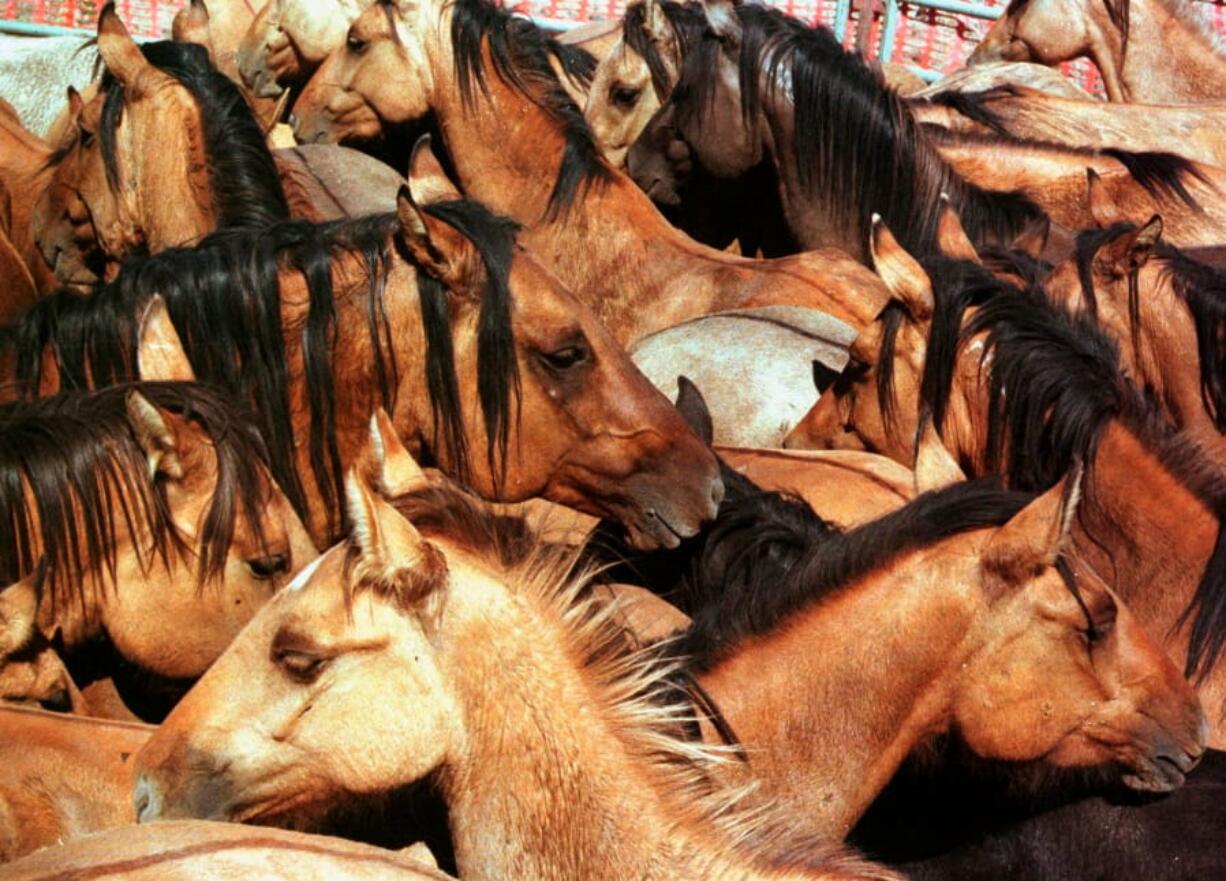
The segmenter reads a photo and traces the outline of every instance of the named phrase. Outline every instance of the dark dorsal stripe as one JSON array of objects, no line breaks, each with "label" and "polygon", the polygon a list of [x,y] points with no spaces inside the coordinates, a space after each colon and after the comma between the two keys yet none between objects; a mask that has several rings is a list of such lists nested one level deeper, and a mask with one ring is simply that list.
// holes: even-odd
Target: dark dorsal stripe
[{"label": "dark dorsal stripe", "polygon": [[[237,86],[211,64],[205,49],[199,45],[166,41],[142,44],[141,50],[150,63],[172,76],[189,90],[200,108],[205,149],[220,228],[233,227],[260,228],[289,217],[289,210],[275,163],[265,141],[264,134]],[[105,96],[98,134],[108,181],[114,191],[119,188],[116,132],[124,110],[124,87],[108,73],[104,73],[100,86]]]},{"label": "dark dorsal stripe", "polygon": [[[131,532],[148,531],[156,554],[165,560],[182,542],[170,516],[164,489],[150,477],[145,454],[137,442],[127,416],[126,396],[135,389],[154,405],[199,425],[212,440],[217,456],[217,481],[206,509],[197,576],[201,584],[222,575],[239,513],[258,531],[266,498],[261,470],[268,467],[268,455],[251,419],[220,392],[191,383],[129,383],[94,392],[75,391],[0,408],[0,525],[0,584],[8,584],[37,570],[43,558],[48,570],[44,584],[56,604],[67,600],[66,592],[83,593],[87,582],[115,574],[115,535],[121,526]],[[34,505],[26,504],[27,485]]]},{"label": "dark dorsal stripe", "polygon": [[[261,230],[219,230],[195,248],[180,248],[129,260],[118,278],[88,299],[65,290],[40,301],[14,325],[0,329],[0,352],[14,353],[19,390],[29,397],[38,393],[44,349],[52,345],[65,389],[110,384],[136,378],[137,316],[151,295],[162,294],[197,377],[250,403],[272,456],[272,471],[300,515],[306,515],[305,480],[314,480],[331,515],[329,533],[340,532],[343,473],[336,433],[337,388],[336,337],[336,296],[332,281],[332,263],[346,254],[357,259],[367,280],[366,312],[376,388],[347,390],[391,411],[399,381],[384,298],[384,289],[398,223],[394,213],[323,224],[289,221]],[[460,201],[427,206],[424,210],[453,225],[475,245],[486,270],[481,292],[464,292],[466,297],[480,296],[482,304],[478,324],[478,389],[496,475],[501,473],[519,380],[511,332],[508,282],[515,226],[474,203]],[[459,474],[468,471],[445,288],[424,271],[416,271],[428,349],[428,389],[438,425],[440,448],[447,448]],[[308,288],[309,304],[305,321],[298,329],[308,390],[310,474],[298,474],[279,279],[282,267],[299,271]]]}]

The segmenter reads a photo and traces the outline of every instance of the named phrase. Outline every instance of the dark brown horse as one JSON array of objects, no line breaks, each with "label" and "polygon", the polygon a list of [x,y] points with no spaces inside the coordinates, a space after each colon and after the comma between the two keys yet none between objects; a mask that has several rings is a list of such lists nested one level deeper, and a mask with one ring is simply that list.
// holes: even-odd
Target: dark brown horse
[{"label": "dark brown horse", "polygon": [[767,159],[776,171],[787,224],[802,248],[833,246],[865,258],[871,215],[879,213],[913,253],[934,253],[939,193],[947,192],[975,242],[1010,242],[1035,226],[1045,230],[1046,218],[1030,200],[1010,194],[989,194],[964,182],[941,161],[898,97],[860,57],[845,52],[826,28],[813,29],[772,9],[723,1],[705,5],[708,27],[687,48],[676,89],[630,151],[628,167],[638,183],[657,199],[676,191],[678,163],[700,164],[711,175],[734,180]]},{"label": "dark brown horse", "polygon": [[[86,301],[66,294],[44,300],[4,337],[11,361],[4,378],[18,380],[29,395],[58,377],[62,385],[114,381],[132,375],[136,311],[154,292],[162,293],[197,376],[252,402],[272,454],[276,477],[320,538],[340,530],[341,474],[363,443],[371,413],[381,405],[391,414],[399,433],[422,458],[464,478],[483,495],[517,501],[538,494],[625,522],[644,545],[675,543],[712,515],[722,491],[712,455],[695,439],[664,397],[649,385],[595,317],[515,243],[516,226],[475,203],[447,198],[428,205],[436,179],[416,179],[401,194],[399,213],[334,224],[282,223],[257,233],[237,229],[216,234],[193,250],[173,250],[128,264],[117,281]],[[45,371],[49,341],[54,341],[53,371]]]}]

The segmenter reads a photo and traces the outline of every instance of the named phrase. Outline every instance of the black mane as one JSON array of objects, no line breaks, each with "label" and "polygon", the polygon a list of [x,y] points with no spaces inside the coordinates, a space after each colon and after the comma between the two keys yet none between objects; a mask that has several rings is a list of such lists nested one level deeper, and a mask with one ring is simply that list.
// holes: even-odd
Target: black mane
[{"label": "black mane", "polygon": [[[41,300],[15,324],[0,328],[0,353],[13,353],[19,394],[35,396],[42,376],[42,354],[49,345],[57,360],[62,388],[83,388],[135,379],[139,313],[152,294],[162,295],[197,377],[250,403],[272,456],[272,472],[299,513],[306,517],[305,475],[297,473],[286,340],[293,329],[299,333],[308,397],[311,474],[330,513],[329,532],[337,532],[343,478],[335,418],[338,391],[335,375],[346,354],[336,350],[337,321],[331,262],[345,253],[357,258],[367,282],[365,309],[373,355],[374,390],[354,389],[348,393],[371,394],[373,404],[392,410],[399,379],[383,293],[399,223],[394,213],[323,224],[289,220],[260,231],[230,230],[213,234],[195,248],[175,248],[153,256],[130,259],[117,279],[88,299],[66,291]],[[423,210],[449,223],[473,242],[487,269],[478,326],[478,388],[495,476],[503,468],[513,399],[517,399],[519,379],[511,332],[508,282],[515,226],[474,203],[459,201],[426,206]],[[426,337],[429,393],[436,418],[436,449],[448,448],[460,476],[468,470],[445,287],[420,268],[416,275]],[[283,327],[278,272],[282,267],[298,271],[306,281],[309,303],[304,321],[297,328]]]},{"label": "black mane", "polygon": [[[947,404],[957,351],[983,334],[982,363],[988,363],[987,469],[1002,476],[1012,489],[1038,493],[1050,487],[1079,462],[1084,462],[1091,482],[1098,444],[1113,419],[1145,446],[1171,475],[1220,519],[1226,518],[1226,478],[1191,437],[1175,431],[1161,416],[1152,402],[1121,373],[1118,349],[1088,311],[1075,313],[1046,299],[1039,290],[1022,291],[1002,283],[986,296],[936,293],[938,316],[945,302],[950,304],[945,320],[934,319],[929,339],[920,406],[934,410]],[[1226,530],[1219,529],[1218,541],[1200,579],[1195,596],[1183,616],[1192,620],[1186,673],[1204,675],[1213,667],[1226,644]],[[929,264],[936,291],[943,273]],[[978,308],[963,321],[957,314],[972,304]]]},{"label": "black mane", "polygon": [[[165,41],[142,44],[141,50],[150,63],[172,76],[189,90],[199,106],[205,149],[209,162],[209,171],[220,228],[233,227],[260,228],[289,217],[289,210],[276,167],[262,131],[237,86],[211,64],[204,48],[194,44]],[[124,87],[107,71],[101,80],[101,89],[105,96],[98,134],[108,183],[114,191],[119,188],[116,133],[125,105]]]},{"label": "black mane", "polygon": [[[816,196],[820,192],[843,213],[839,219],[847,228],[861,231],[866,242],[873,213],[879,213],[911,254],[935,254],[940,192],[947,193],[974,242],[1010,242],[1033,225],[1048,222],[1042,211],[1020,194],[990,194],[962,180],[940,159],[902,101],[857,54],[846,52],[827,29],[810,27],[774,9],[745,4],[735,8],[742,27],[739,66],[742,113],[747,121],[755,117],[778,83],[790,83],[794,121],[794,151],[803,187]],[[722,46],[709,32],[688,51],[671,102],[679,116],[708,113]]]},{"label": "black mane", "polygon": [[[266,498],[260,469],[270,467],[265,447],[248,415],[235,409],[225,394],[191,383],[130,383],[95,392],[76,391],[0,408],[0,542],[0,584],[8,584],[37,570],[44,559],[48,567],[44,583],[55,603],[66,601],[65,591],[83,592],[86,581],[115,576],[115,533],[121,524],[131,531],[148,531],[155,554],[167,561],[170,551],[182,549],[163,488],[150,477],[147,461],[127,418],[127,394],[136,390],[153,405],[197,424],[211,437],[217,454],[217,479],[207,511],[196,575],[202,585],[222,574],[239,512],[258,531]],[[34,504],[26,505],[27,487]]]},{"label": "black mane", "polygon": [[[899,510],[845,532],[826,526],[818,530],[797,530],[792,518],[821,522],[806,506],[782,519],[770,516],[779,503],[770,501],[771,492],[725,513],[722,508],[697,570],[706,580],[686,582],[688,590],[701,591],[701,603],[691,612],[693,623],[672,650],[689,659],[692,670],[710,669],[745,638],[769,632],[786,619],[906,553],[968,531],[1004,525],[1034,497],[1031,493],[1003,490],[996,478],[961,482],[938,492],[923,494]],[[759,556],[781,541],[788,557],[786,566],[725,565],[725,542],[743,543]],[[733,562],[743,551],[734,544]]]},{"label": "black mane", "polygon": [[475,99],[475,88],[487,91],[487,77],[481,45],[487,39],[495,73],[498,77],[545,111],[560,125],[565,141],[565,147],[554,187],[549,199],[547,217],[553,219],[565,216],[577,196],[611,178],[581,111],[562,87],[549,61],[551,56],[556,57],[570,74],[589,83],[595,62],[585,50],[561,45],[534,24],[484,0],[456,0],[451,4],[452,16],[451,32],[456,77],[463,100],[470,107]]}]

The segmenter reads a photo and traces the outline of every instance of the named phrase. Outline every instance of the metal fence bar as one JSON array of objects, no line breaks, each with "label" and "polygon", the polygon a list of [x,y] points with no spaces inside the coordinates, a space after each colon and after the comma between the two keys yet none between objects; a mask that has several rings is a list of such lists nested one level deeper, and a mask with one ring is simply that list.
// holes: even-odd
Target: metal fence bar
[{"label": "metal fence bar", "polygon": [[899,19],[901,13],[897,0],[885,0],[885,5],[880,38],[880,43],[878,56],[880,61],[884,63],[892,60],[894,51]]},{"label": "metal fence bar", "polygon": [[1004,15],[1005,7],[992,7],[960,0],[907,0],[908,5],[927,8],[989,20],[994,20]]},{"label": "metal fence bar", "polygon": [[837,0],[835,9],[834,20],[832,26],[833,33],[837,41],[842,45],[845,41],[847,26],[850,16],[851,4],[851,0]]}]

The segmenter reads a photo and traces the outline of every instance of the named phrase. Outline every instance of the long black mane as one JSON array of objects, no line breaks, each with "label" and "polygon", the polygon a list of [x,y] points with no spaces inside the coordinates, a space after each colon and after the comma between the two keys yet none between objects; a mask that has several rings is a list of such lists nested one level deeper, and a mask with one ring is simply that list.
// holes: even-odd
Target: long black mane
[{"label": "long black mane", "polygon": [[[50,348],[56,359],[62,388],[83,388],[135,379],[140,313],[152,294],[162,295],[197,377],[250,403],[272,456],[273,473],[300,515],[306,516],[305,476],[297,473],[287,343],[295,332],[300,343],[308,401],[311,474],[330,513],[329,532],[338,532],[343,473],[337,437],[337,371],[372,372],[374,388],[346,388],[346,395],[365,395],[391,412],[400,380],[383,290],[396,244],[397,217],[389,214],[323,224],[289,221],[261,230],[218,231],[195,248],[180,248],[128,261],[118,278],[88,299],[66,291],[41,300],[14,325],[0,328],[0,352],[14,355],[19,394],[35,396],[43,375],[43,352]],[[425,206],[423,210],[449,223],[472,241],[485,264],[484,291],[464,293],[482,298],[478,326],[478,388],[495,476],[501,473],[519,380],[511,329],[509,275],[516,226],[475,203],[458,201]],[[446,288],[420,268],[415,272],[426,338],[428,388],[435,415],[435,452],[447,450],[460,477],[467,474],[468,466]],[[356,257],[367,282],[365,311],[373,364],[350,364],[337,343],[337,302],[332,275],[333,261],[345,255]],[[279,270],[292,268],[304,278],[308,296],[304,318],[283,323]]]},{"label": "long black mane", "polygon": [[[988,472],[1000,474],[1012,489],[1035,492],[1049,488],[1080,461],[1087,465],[1087,498],[1093,498],[1094,464],[1098,446],[1109,424],[1115,419],[1150,452],[1172,476],[1221,520],[1226,517],[1226,478],[1191,437],[1175,431],[1161,416],[1153,402],[1121,373],[1118,348],[1087,310],[1075,312],[1049,301],[1037,290],[1020,290],[1003,283],[991,287],[976,273],[963,269],[981,287],[973,294],[941,293],[940,278],[956,278],[953,270],[928,262],[938,305],[929,338],[920,405],[938,413],[948,404],[955,362],[961,349],[982,335],[981,364],[986,365],[988,412],[986,455]],[[1184,617],[1191,619],[1187,673],[1204,675],[1213,667],[1226,643],[1226,530],[1219,529],[1219,538]]]},{"label": "long black mane", "polygon": [[[812,28],[773,9],[747,4],[735,7],[742,29],[739,62],[741,109],[747,124],[785,82],[790,87],[794,135],[792,147],[804,188],[812,197],[821,197],[842,215],[837,218],[847,229],[858,230],[866,242],[874,212],[880,214],[905,247],[915,255],[935,254],[941,192],[947,193],[973,241],[1008,243],[1036,224],[1047,224],[1046,215],[1022,195],[988,193],[962,180],[940,159],[900,99],[857,54],[846,52],[826,28]],[[680,120],[709,113],[723,46],[709,31],[688,50],[671,102]]]},{"label": "long black mane", "polygon": [[[1184,302],[1192,319],[1196,333],[1202,401],[1219,432],[1226,432],[1226,271],[1195,260],[1176,247],[1160,241],[1156,253],[1164,274],[1176,295]],[[1120,223],[1105,229],[1084,231],[1078,237],[1075,252],[1083,296],[1093,309],[1097,304],[1093,267],[1095,257],[1104,245],[1138,229],[1134,224]],[[1127,280],[1129,291],[1129,319],[1135,346],[1140,324],[1139,274],[1141,267],[1137,266],[1130,271]]]},{"label": "long black mane", "polygon": [[236,409],[225,394],[191,383],[129,383],[94,392],[75,391],[0,408],[0,574],[0,584],[8,584],[37,570],[44,559],[48,569],[43,584],[56,603],[66,600],[65,591],[83,592],[86,582],[108,575],[114,583],[116,534],[120,527],[149,534],[154,553],[166,561],[172,550],[184,550],[163,487],[151,477],[145,455],[128,420],[126,400],[130,392],[137,391],[153,405],[199,425],[211,437],[217,456],[217,477],[207,509],[196,575],[202,585],[222,574],[239,513],[259,532],[267,484],[260,472],[270,466],[266,449],[248,414]]},{"label": "long black mane", "polygon": [[[261,129],[237,86],[211,64],[204,47],[193,44],[165,41],[142,44],[141,50],[150,63],[172,76],[189,90],[199,106],[203,135],[219,228],[234,227],[260,228],[289,217],[289,210],[277,170]],[[115,192],[119,188],[116,132],[125,108],[125,88],[108,72],[104,72],[100,87],[105,96],[98,133],[108,183]]]},{"label": "long black mane", "polygon": [[560,125],[565,141],[565,149],[548,205],[547,218],[564,217],[576,198],[611,178],[581,111],[562,87],[550,63],[550,57],[556,57],[570,76],[590,83],[596,60],[582,48],[561,45],[531,22],[485,0],[456,0],[450,6],[452,13],[451,33],[456,77],[462,98],[469,107],[475,101],[475,89],[488,90],[487,77],[482,50],[483,42],[487,41],[495,72],[498,77],[548,113]]}]

